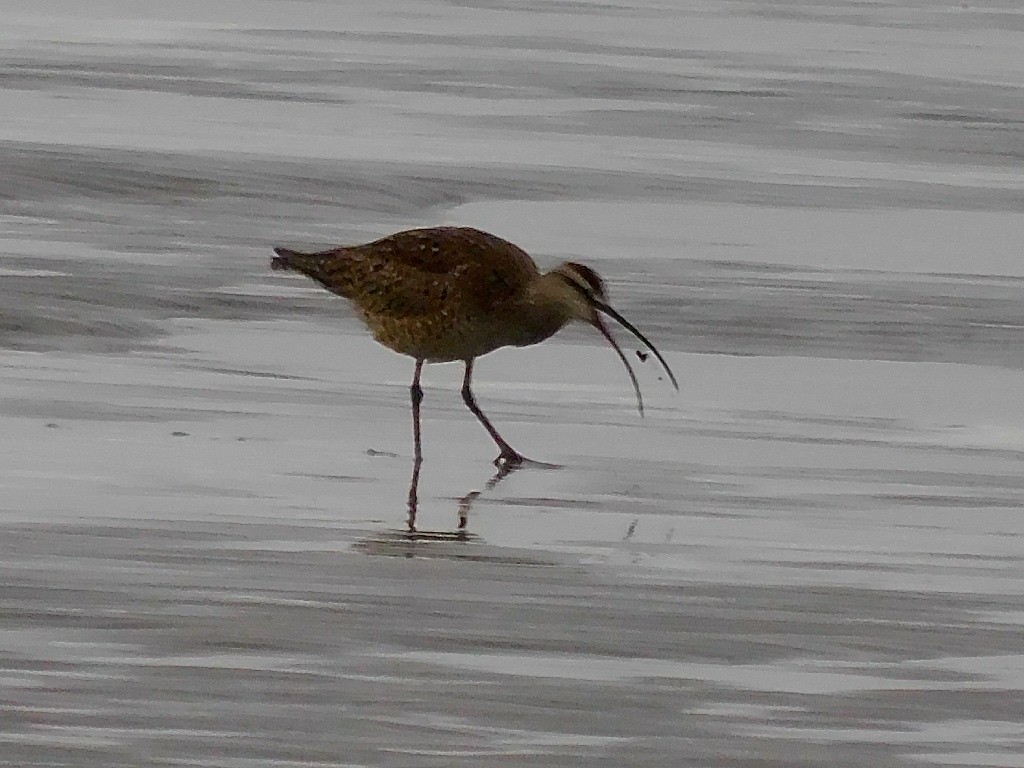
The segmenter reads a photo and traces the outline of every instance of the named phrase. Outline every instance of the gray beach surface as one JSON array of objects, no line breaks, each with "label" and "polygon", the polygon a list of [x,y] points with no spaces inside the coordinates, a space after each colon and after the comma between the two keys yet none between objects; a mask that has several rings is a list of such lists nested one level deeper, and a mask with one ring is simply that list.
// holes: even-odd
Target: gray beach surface
[{"label": "gray beach surface", "polygon": [[[0,45],[0,765],[107,767],[744,766],[1024,766],[1024,207],[1024,13],[1010,0],[965,3],[468,1],[41,2],[5,4]],[[539,347],[499,351],[477,362],[478,401],[517,449],[562,469],[518,471],[492,484],[494,445],[460,401],[460,365],[427,367],[418,539],[404,533],[412,454],[408,391],[413,363],[375,344],[345,303],[297,277],[269,272],[270,248],[362,242],[398,229],[442,223],[480,226],[523,246],[546,268],[568,258],[588,262],[607,279],[613,303],[660,347],[681,381],[677,395],[652,361],[633,357],[647,405],[641,420],[619,360],[590,328],[570,328]],[[466,539],[454,537],[460,500],[472,496]]]}]

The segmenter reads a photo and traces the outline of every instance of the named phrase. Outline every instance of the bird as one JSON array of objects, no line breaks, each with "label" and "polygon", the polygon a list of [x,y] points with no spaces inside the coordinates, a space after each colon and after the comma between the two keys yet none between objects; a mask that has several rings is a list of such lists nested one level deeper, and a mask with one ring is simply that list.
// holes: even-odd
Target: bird
[{"label": "bird", "polygon": [[[500,451],[493,464],[505,472],[535,463],[517,451],[501,436],[477,403],[471,387],[475,359],[504,346],[526,347],[544,341],[573,320],[590,324],[604,336],[625,366],[636,395],[638,409],[643,416],[643,400],[634,371],[603,319],[605,315],[618,322],[654,354],[678,392],[679,384],[663,356],[640,331],[609,305],[605,282],[590,266],[568,261],[544,273],[522,248],[493,234],[472,227],[438,226],[400,231],[368,243],[307,252],[276,246],[271,268],[301,273],[335,294],[349,300],[379,344],[415,360],[411,393],[414,445],[414,487],[422,457],[420,407],[423,397],[421,375],[425,363],[461,362],[465,365],[461,394],[466,406],[484,427]],[[414,490],[410,490],[410,511],[415,505]]]}]

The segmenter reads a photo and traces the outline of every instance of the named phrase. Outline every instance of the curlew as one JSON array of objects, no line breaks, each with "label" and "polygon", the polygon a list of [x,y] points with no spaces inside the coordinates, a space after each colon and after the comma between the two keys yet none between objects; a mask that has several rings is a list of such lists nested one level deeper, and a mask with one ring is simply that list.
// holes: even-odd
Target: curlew
[{"label": "curlew", "polygon": [[333,293],[350,300],[379,343],[416,361],[411,390],[414,443],[414,486],[410,491],[410,515],[415,513],[415,483],[422,458],[420,424],[421,374],[424,363],[463,362],[465,367],[461,393],[465,403],[494,440],[500,452],[494,463],[504,473],[531,462],[509,445],[478,406],[471,387],[474,359],[504,346],[529,346],[547,339],[571,321],[582,321],[595,327],[611,344],[626,368],[642,415],[643,403],[637,378],[601,316],[611,316],[653,352],[678,391],[678,383],[663,357],[645,336],[607,303],[604,282],[592,268],[569,261],[543,274],[528,254],[510,242],[475,228],[437,227],[402,231],[366,244],[307,253],[276,247],[272,268],[299,271]]}]

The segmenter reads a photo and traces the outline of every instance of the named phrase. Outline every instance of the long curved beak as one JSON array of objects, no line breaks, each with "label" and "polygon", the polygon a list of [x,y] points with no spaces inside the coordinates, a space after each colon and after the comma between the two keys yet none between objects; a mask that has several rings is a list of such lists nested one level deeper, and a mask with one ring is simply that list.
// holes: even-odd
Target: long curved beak
[{"label": "long curved beak", "polygon": [[[679,391],[679,385],[673,373],[662,355],[640,331],[609,305],[592,299],[591,302],[597,310],[609,316],[620,324],[646,346],[655,356],[664,369],[675,389]],[[639,413],[643,416],[643,404],[641,392],[634,371],[620,347],[613,337],[607,326],[602,320],[599,315],[595,315],[594,324],[602,334],[610,343],[625,366],[636,394]]]}]

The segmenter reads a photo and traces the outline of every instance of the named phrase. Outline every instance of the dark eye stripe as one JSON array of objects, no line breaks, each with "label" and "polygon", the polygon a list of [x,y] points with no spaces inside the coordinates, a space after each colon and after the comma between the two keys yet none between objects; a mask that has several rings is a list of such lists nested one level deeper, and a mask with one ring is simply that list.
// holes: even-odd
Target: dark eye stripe
[{"label": "dark eye stripe", "polygon": [[594,299],[590,290],[571,276],[562,272],[555,272],[554,274],[573,290],[582,298],[589,303],[593,303]]},{"label": "dark eye stripe", "polygon": [[567,265],[581,280],[587,284],[595,295],[601,297],[605,295],[605,286],[601,277],[592,269],[582,264],[570,261]]}]

